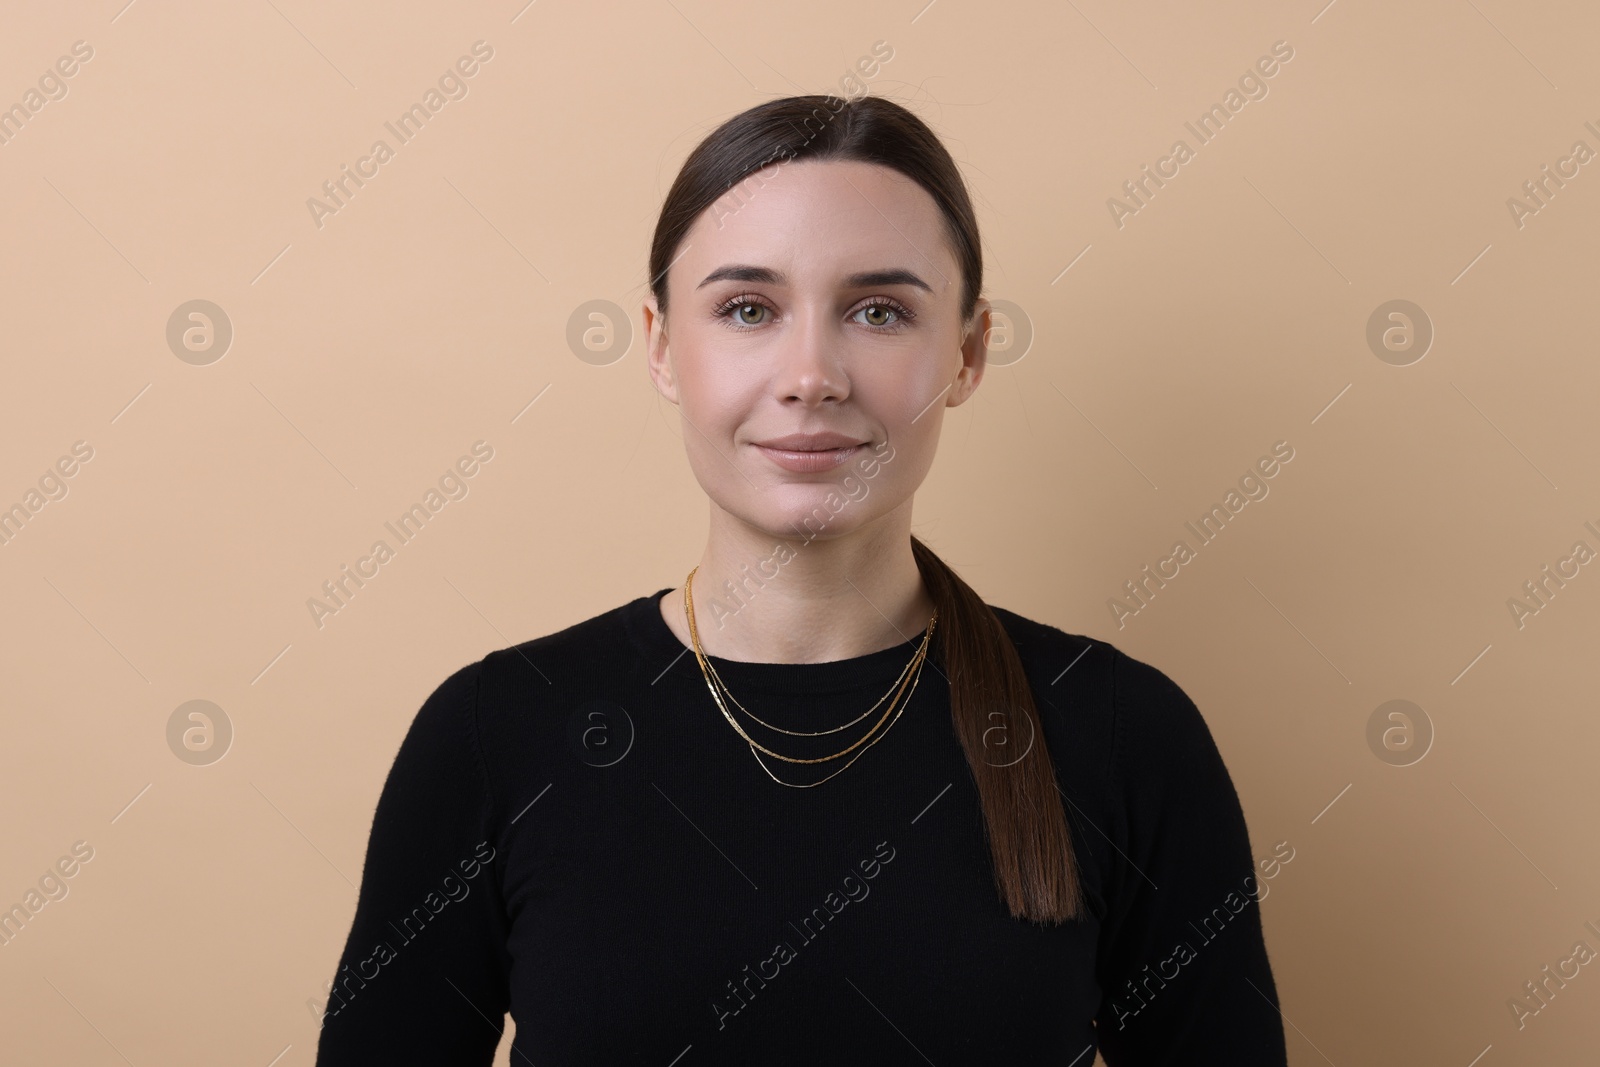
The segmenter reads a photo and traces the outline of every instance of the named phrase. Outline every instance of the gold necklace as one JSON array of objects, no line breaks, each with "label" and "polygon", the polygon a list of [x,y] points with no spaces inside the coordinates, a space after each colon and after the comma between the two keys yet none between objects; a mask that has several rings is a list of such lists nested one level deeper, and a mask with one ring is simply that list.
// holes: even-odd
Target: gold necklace
[{"label": "gold necklace", "polygon": [[[730,725],[751,747],[752,756],[774,782],[793,788],[811,788],[824,783],[848,768],[869,748],[887,734],[886,720],[891,728],[909,702],[925,660],[938,614],[936,608],[924,634],[922,644],[890,690],[895,698],[890,707],[866,735],[840,752],[813,760],[785,756],[761,745],[747,734],[727,710],[720,687],[736,705],[749,714],[734,698],[707,659],[699,643],[692,598],[692,580],[697,570],[697,566],[688,573],[685,584],[685,610],[693,648],[714,701]],[[800,785],[779,780],[761,759],[758,750],[786,762],[808,764],[820,763],[839,758],[864,745],[866,746],[841,768],[817,782]],[[841,727],[808,734],[771,727],[797,736],[817,736],[838,731]],[[868,711],[844,726],[860,721],[887,698],[888,693]]]},{"label": "gold necklace", "polygon": [[[903,690],[906,677],[915,667],[919,670],[931,638],[933,620],[925,631],[922,645],[899,677],[890,687],[890,691],[863,714],[840,726],[820,731],[790,731],[766,722],[739,703],[717,673],[715,668],[703,654],[698,641],[697,628],[693,612],[692,591],[692,579],[698,566],[687,575],[685,589],[685,609],[693,645],[714,697],[719,695],[724,696],[758,723],[771,729],[794,736],[820,736],[837,732],[865,718],[899,688]],[[845,754],[849,749],[835,755],[817,760],[789,759],[764,748],[762,750],[792,762],[820,762]],[[739,729],[737,723],[733,723],[735,730]],[[936,609],[933,618],[938,618]],[[913,680],[912,689],[916,686]]]},{"label": "gold necklace", "polygon": [[[708,659],[703,659],[703,665],[723,697],[756,722],[772,730],[792,736],[822,736],[838,732],[861,721],[872,713],[902,685],[907,675],[919,663],[915,655],[891,686],[890,690],[871,707],[855,718],[839,726],[819,731],[791,731],[766,722],[738,702]],[[692,598],[686,592],[686,611],[692,606]],[[696,636],[693,626],[691,626],[691,636]]]}]

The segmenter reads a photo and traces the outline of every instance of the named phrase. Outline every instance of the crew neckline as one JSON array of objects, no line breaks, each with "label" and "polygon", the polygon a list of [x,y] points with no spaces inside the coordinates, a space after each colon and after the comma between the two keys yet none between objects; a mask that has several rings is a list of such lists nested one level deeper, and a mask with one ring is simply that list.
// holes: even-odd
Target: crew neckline
[{"label": "crew neckline", "polygon": [[[705,656],[722,680],[732,688],[770,692],[789,691],[798,696],[845,691],[872,686],[887,686],[899,677],[927,632],[926,626],[903,643],[860,656],[812,663],[789,663],[730,660],[714,655]],[[675,587],[668,586],[623,606],[622,615],[630,637],[643,652],[653,680],[657,675],[691,677],[701,685],[704,681],[692,648],[683,643],[661,615],[660,600]],[[942,661],[937,633],[930,644],[924,669]],[[919,686],[930,680],[925,676],[919,680]]]}]

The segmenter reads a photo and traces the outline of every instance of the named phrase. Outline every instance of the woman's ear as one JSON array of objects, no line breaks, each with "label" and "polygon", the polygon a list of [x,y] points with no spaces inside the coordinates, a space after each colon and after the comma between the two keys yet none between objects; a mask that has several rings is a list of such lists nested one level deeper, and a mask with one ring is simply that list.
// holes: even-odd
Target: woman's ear
[{"label": "woman's ear", "polygon": [[991,303],[983,298],[978,298],[975,302],[973,313],[966,323],[960,349],[962,364],[952,385],[947,401],[947,406],[953,407],[963,402],[975,392],[986,368],[989,331],[991,327]]},{"label": "woman's ear", "polygon": [[642,306],[648,372],[659,394],[676,404],[678,400],[673,376],[664,315],[660,312],[655,295],[647,296]]}]

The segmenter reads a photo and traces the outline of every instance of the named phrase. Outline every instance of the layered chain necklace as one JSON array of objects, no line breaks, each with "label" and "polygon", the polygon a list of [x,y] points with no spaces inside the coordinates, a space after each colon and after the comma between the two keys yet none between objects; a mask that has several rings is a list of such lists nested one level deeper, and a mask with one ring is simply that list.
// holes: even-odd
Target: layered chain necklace
[{"label": "layered chain necklace", "polygon": [[[706,657],[699,643],[692,598],[692,582],[698,565],[686,577],[684,592],[685,610],[693,648],[714,701],[730,725],[748,743],[757,762],[776,783],[794,788],[812,788],[843,772],[870,747],[885,736],[910,700],[925,660],[938,614],[935,609],[920,646],[889,691],[865,712],[841,726],[812,732],[786,730],[759,719],[735,699]],[[843,730],[867,717],[893,695],[893,699],[881,717],[863,737],[840,752],[814,759],[785,756],[762,745],[749,736],[730,713],[724,698],[760,724],[778,732],[794,736],[821,736]],[[789,763],[814,764],[841,758],[858,748],[862,749],[838,770],[814,783],[800,784],[785,782],[776,777],[761,758],[760,752]]]}]

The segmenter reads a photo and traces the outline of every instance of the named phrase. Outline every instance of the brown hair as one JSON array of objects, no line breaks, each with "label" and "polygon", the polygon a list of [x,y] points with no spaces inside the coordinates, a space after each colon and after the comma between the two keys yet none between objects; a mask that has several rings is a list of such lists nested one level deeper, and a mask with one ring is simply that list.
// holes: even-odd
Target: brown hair
[{"label": "brown hair", "polygon": [[[980,797],[997,890],[1013,917],[1057,924],[1082,915],[1083,896],[1069,828],[1032,691],[1016,649],[994,611],[946,564],[913,534],[911,544],[917,566],[938,611],[940,652],[948,674],[952,717]],[[769,165],[802,159],[858,161],[886,166],[915,181],[933,197],[944,217],[946,234],[962,272],[961,319],[970,323],[982,282],[982,259],[977,224],[965,184],[950,154],[930,128],[911,111],[886,99],[865,95],[846,100],[834,96],[804,95],[767,101],[730,118],[705,138],[687,157],[662,206],[650,253],[651,288],[662,316],[668,308],[667,272],[685,235],[702,213],[752,174]],[[1010,739],[1029,737],[1027,753],[1018,760],[1009,758]],[[997,731],[1006,737],[991,749],[989,736]],[[1008,756],[1002,764],[988,758],[996,751]]]}]

